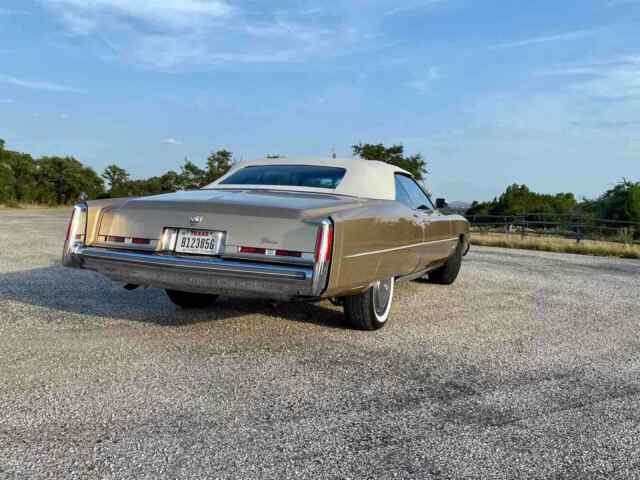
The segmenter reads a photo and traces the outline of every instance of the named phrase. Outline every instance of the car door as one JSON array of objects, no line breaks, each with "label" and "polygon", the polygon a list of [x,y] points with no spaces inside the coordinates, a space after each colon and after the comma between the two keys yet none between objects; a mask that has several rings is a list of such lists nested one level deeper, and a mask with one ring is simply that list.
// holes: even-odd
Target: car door
[{"label": "car door", "polygon": [[422,225],[423,236],[422,245],[420,249],[420,265],[424,267],[428,265],[446,258],[451,254],[452,244],[454,248],[456,243],[452,241],[451,226],[446,216],[442,215],[436,210],[428,196],[415,180],[408,175],[396,174],[396,183],[402,187],[410,199],[415,219]]},{"label": "car door", "polygon": [[416,208],[415,202],[402,185],[400,176],[395,176],[395,187],[396,191],[395,196],[396,201],[406,207],[405,212],[402,216],[398,218],[399,223],[395,228],[400,244],[410,248],[397,249],[394,254],[403,257],[395,261],[401,261],[403,265],[411,266],[411,270],[406,271],[407,274],[420,270],[423,255],[422,250],[422,244],[424,240],[424,218]]}]

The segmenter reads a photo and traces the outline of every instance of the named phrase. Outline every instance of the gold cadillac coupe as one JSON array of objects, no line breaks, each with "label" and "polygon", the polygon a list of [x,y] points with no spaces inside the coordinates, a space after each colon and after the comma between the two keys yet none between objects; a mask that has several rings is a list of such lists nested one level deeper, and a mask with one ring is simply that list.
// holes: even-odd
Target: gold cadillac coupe
[{"label": "gold cadillac coupe", "polygon": [[218,295],[238,295],[288,301],[313,301],[327,299],[344,306],[345,317],[356,328],[372,330],[382,327],[389,317],[396,282],[425,278],[434,283],[452,284],[459,273],[463,255],[469,250],[469,224],[462,216],[443,214],[436,210],[429,196],[407,171],[385,163],[365,160],[331,160],[299,161],[278,159],[237,163],[224,177],[202,189],[142,198],[98,200],[76,205],[68,227],[63,254],[63,265],[96,271],[133,289],[141,286],[163,288],[174,303],[183,308],[205,307],[214,302]]}]

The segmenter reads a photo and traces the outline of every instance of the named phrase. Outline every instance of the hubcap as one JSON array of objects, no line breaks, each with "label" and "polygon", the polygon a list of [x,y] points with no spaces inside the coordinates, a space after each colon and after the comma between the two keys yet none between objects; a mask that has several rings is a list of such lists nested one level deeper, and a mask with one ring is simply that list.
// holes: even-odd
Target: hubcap
[{"label": "hubcap", "polygon": [[376,282],[373,287],[373,298],[374,308],[375,312],[378,317],[382,317],[386,314],[387,307],[390,301],[392,281],[392,279],[387,279]]}]

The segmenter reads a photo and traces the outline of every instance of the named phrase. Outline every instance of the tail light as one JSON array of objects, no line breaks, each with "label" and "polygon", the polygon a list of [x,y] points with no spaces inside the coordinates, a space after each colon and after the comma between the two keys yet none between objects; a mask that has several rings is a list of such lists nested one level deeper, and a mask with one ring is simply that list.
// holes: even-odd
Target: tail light
[{"label": "tail light", "polygon": [[79,204],[74,207],[71,216],[67,229],[65,241],[70,244],[78,242],[84,243],[85,237],[87,207],[83,204]]},{"label": "tail light", "polygon": [[74,207],[67,229],[63,251],[62,260],[63,265],[71,267],[79,267],[81,263],[76,254],[78,248],[82,248],[85,242],[87,218],[87,208],[86,204],[79,204]]},{"label": "tail light", "polygon": [[333,225],[329,220],[325,220],[319,227],[316,242],[315,257],[315,261],[319,263],[329,263],[331,259],[333,244]]}]

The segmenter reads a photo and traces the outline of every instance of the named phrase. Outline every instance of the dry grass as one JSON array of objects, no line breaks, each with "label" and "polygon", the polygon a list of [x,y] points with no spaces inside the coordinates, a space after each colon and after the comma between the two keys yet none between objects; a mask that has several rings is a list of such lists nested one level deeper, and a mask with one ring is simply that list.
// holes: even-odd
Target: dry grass
[{"label": "dry grass", "polygon": [[57,210],[71,208],[66,206],[52,206],[45,204],[30,204],[14,203],[4,204],[0,203],[0,210],[13,210],[24,209],[33,210],[38,209],[38,210],[42,209]]},{"label": "dry grass", "polygon": [[569,253],[599,256],[640,259],[640,245],[627,245],[611,242],[587,240],[583,240],[579,243],[572,239],[567,239],[559,237],[527,236],[523,238],[517,234],[474,232],[471,236],[471,243],[475,245],[522,249],[563,253]]}]

